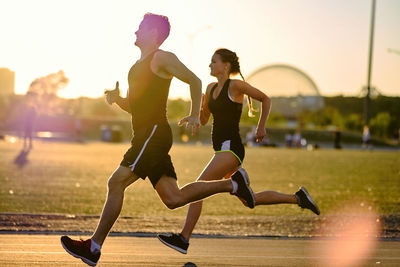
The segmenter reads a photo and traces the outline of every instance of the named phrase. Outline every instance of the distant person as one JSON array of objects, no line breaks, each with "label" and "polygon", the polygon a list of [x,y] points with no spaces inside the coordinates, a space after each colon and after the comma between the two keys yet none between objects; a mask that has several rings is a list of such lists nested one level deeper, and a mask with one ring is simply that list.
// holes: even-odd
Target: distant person
[{"label": "distant person", "polygon": [[333,139],[334,141],[334,148],[337,149],[341,149],[341,132],[337,127],[333,133],[334,137]]},{"label": "distant person", "polygon": [[[212,142],[215,153],[198,180],[211,181],[216,179],[229,178],[233,173],[237,172],[246,173],[242,167],[245,152],[239,132],[239,124],[242,111],[243,101],[246,95],[249,108],[249,114],[251,117],[253,111],[251,103],[251,97],[261,102],[261,114],[255,132],[256,143],[261,143],[266,135],[265,124],[269,114],[271,105],[271,101],[269,97],[256,88],[245,82],[241,73],[239,63],[239,59],[235,53],[227,49],[217,49],[212,57],[210,65],[210,74],[215,77],[217,81],[209,84],[203,97],[202,106],[200,114],[200,121],[203,126],[208,122],[211,114],[213,115],[212,138]],[[190,237],[200,216],[202,208],[202,201],[190,204],[185,224],[180,234],[159,234],[158,237],[164,244],[186,255],[189,244]],[[308,193],[305,188],[301,187],[295,194],[285,194],[274,191],[265,191],[255,194],[255,205],[265,205],[285,203],[299,205],[300,207],[309,209],[318,214],[320,213],[319,209]],[[240,74],[243,80],[230,79],[231,74]]]},{"label": "distant person", "polygon": [[302,147],[301,140],[302,140],[301,133],[298,131],[297,130],[293,137],[293,141],[295,145],[297,148],[301,148]]},{"label": "distant person", "polygon": [[82,130],[82,123],[80,118],[76,117],[74,121],[75,137],[75,141],[78,142],[82,142],[82,136],[81,138]]},{"label": "distant person", "polygon": [[393,140],[395,144],[399,145],[400,143],[400,129],[398,130],[396,130],[393,135]]},{"label": "distant person", "polygon": [[33,139],[34,124],[36,119],[37,114],[35,106],[33,104],[29,104],[26,108],[24,120],[24,149],[32,149],[33,145],[32,139]]},{"label": "distant person", "polygon": [[[125,154],[121,163],[108,180],[108,190],[107,199],[95,232],[89,240],[73,240],[65,235],[61,237],[61,244],[67,252],[92,266],[96,266],[101,254],[101,247],[109,232],[120,214],[123,202],[125,189],[140,178],[144,179],[148,177],[163,203],[170,209],[174,209],[215,194],[224,192],[233,194],[244,199],[247,205],[251,207],[255,204],[254,195],[248,183],[245,171],[236,171],[230,179],[210,182],[198,181],[189,184],[181,188],[178,187],[176,175],[169,153],[172,143],[172,133],[166,115],[166,107],[169,89],[172,78],[175,77],[190,85],[192,103],[190,115],[178,122],[192,128],[192,134],[196,133],[200,123],[199,119],[201,96],[201,81],[172,53],[158,49],[169,34],[170,28],[168,17],[147,13],[140,24],[136,33],[136,40],[135,45],[141,49],[141,57],[131,68],[128,75],[129,90],[126,98],[120,97],[118,86],[113,91],[106,91],[106,98],[109,103],[114,103],[132,115],[132,126],[134,134],[131,142],[131,146]],[[219,175],[213,179],[220,179]]]},{"label": "distant person", "polygon": [[371,146],[370,135],[370,131],[368,126],[366,124],[363,129],[363,133],[362,137],[363,143],[363,147],[368,148],[372,147]]},{"label": "distant person", "polygon": [[286,147],[290,148],[291,146],[292,148],[293,137],[291,133],[290,132],[285,134],[285,139]]}]

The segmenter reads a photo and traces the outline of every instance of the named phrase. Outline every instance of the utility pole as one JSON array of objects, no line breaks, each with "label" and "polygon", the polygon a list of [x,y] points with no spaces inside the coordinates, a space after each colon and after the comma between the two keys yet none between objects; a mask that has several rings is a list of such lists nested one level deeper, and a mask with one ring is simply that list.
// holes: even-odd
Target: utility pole
[{"label": "utility pole", "polygon": [[365,125],[369,126],[370,114],[370,101],[371,83],[370,85],[371,79],[372,62],[373,52],[374,31],[375,18],[375,14],[376,0],[372,0],[371,21],[370,28],[370,32],[369,53],[368,73],[367,80],[367,92],[365,100]]}]

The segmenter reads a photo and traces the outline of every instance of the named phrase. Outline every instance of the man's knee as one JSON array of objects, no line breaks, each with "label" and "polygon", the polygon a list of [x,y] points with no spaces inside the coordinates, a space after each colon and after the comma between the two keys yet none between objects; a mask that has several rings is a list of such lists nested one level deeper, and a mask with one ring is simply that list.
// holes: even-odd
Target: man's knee
[{"label": "man's knee", "polygon": [[170,209],[175,209],[182,206],[186,204],[184,196],[178,186],[175,178],[164,176],[157,182],[155,188],[160,198],[165,205]]},{"label": "man's knee", "polygon": [[123,179],[119,178],[121,177],[115,177],[117,176],[113,174],[108,180],[107,187],[108,185],[108,191],[111,192],[115,191],[116,190],[124,190],[125,188]]},{"label": "man's knee", "polygon": [[182,202],[183,202],[181,197],[179,196],[167,196],[169,197],[164,197],[162,200],[165,205],[170,209],[172,210],[178,208],[182,206]]},{"label": "man's knee", "polygon": [[108,189],[109,191],[120,190],[125,190],[125,188],[131,184],[134,180],[132,173],[126,172],[119,169],[117,169],[111,176],[108,180]]}]

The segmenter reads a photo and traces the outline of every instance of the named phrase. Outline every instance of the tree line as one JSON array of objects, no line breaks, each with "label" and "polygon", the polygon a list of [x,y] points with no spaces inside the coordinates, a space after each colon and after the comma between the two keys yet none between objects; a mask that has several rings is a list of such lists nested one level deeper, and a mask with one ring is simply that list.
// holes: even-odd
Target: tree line
[{"label": "tree line", "polygon": [[[24,107],[27,101],[36,104],[39,115],[46,116],[65,116],[85,118],[108,119],[128,120],[131,116],[114,105],[110,106],[101,98],[93,99],[84,97],[76,99],[63,99],[52,95],[51,100],[47,99],[36,100],[28,95],[23,96],[19,95],[11,95],[9,96],[0,98],[0,129],[7,129],[16,122],[21,121],[24,113]],[[305,129],[309,128],[320,129],[326,129],[333,126],[343,130],[361,132],[364,125],[364,98],[357,97],[336,96],[332,97],[324,97],[324,109],[316,111],[305,110],[297,115],[295,118],[288,118],[274,111],[273,108],[266,126],[277,127],[288,127],[294,121],[299,129]],[[371,100],[370,124],[370,128],[372,135],[390,139],[400,128],[400,97],[393,97],[380,95]],[[190,109],[190,101],[182,99],[169,99],[167,105],[167,114],[170,121],[177,121],[187,115]],[[254,125],[258,122],[259,112],[255,112],[255,117],[250,118],[247,115],[248,108],[246,104],[243,107],[241,124]],[[272,97],[272,106],[274,101]]]}]

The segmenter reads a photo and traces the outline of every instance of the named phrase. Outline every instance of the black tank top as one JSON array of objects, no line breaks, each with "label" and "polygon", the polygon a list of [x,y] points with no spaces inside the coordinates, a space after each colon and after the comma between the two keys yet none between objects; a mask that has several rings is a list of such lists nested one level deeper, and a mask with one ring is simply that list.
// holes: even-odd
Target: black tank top
[{"label": "black tank top", "polygon": [[216,99],[213,98],[214,91],[218,84],[214,85],[210,92],[210,95],[208,105],[209,109],[213,116],[213,120],[212,139],[214,143],[222,142],[226,140],[233,140],[240,141],[239,127],[239,123],[241,115],[242,109],[242,104],[233,101],[229,98],[228,91],[230,80],[229,78],[222,87],[220,93]]},{"label": "black tank top", "polygon": [[132,119],[132,126],[133,130],[156,124],[167,123],[166,107],[171,79],[165,79],[158,76],[152,72],[150,65],[154,55],[157,50],[147,56],[144,60],[136,62],[131,68],[128,75],[129,90],[128,94],[129,104],[131,109]]}]

